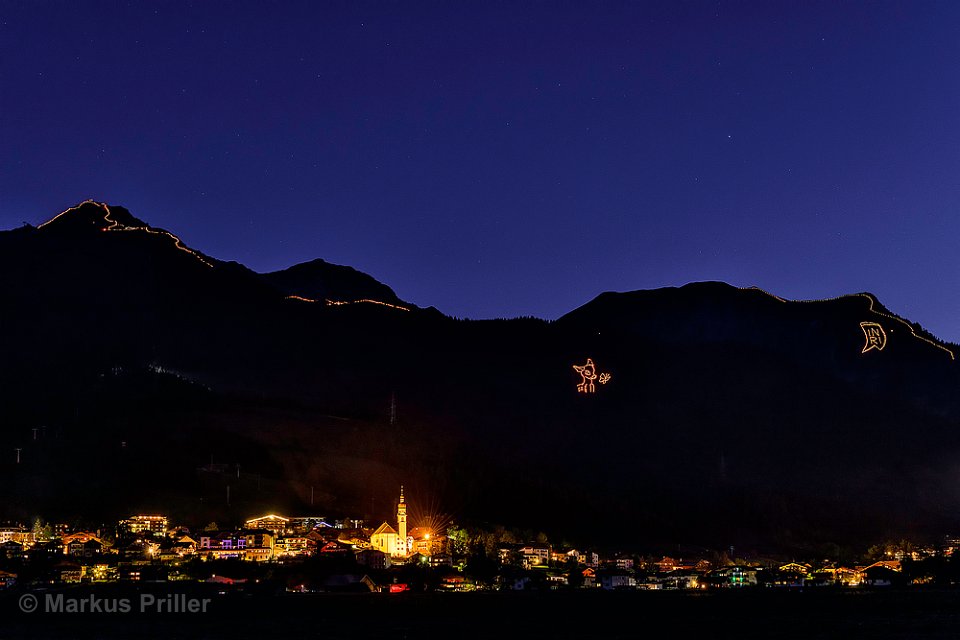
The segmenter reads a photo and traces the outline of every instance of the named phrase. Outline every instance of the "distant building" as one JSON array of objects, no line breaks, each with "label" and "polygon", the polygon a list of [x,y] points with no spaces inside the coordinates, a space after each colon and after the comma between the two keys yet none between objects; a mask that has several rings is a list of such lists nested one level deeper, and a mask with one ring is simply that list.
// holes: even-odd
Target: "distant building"
[{"label": "distant building", "polygon": [[99,556],[103,550],[103,545],[101,541],[95,538],[84,541],[76,539],[69,543],[66,549],[68,555],[78,558],[93,558]]},{"label": "distant building", "polygon": [[17,574],[4,571],[0,570],[0,589],[10,588],[16,584],[17,578]]},{"label": "distant building", "polygon": [[147,533],[156,534],[163,534],[167,531],[168,520],[166,516],[160,515],[134,515],[129,518],[119,521],[120,530],[133,534]]},{"label": "distant building", "polygon": [[634,576],[626,571],[617,569],[605,570],[598,572],[599,583],[602,589],[607,590],[615,590],[632,589],[636,588],[636,581]]},{"label": "distant building", "polygon": [[261,561],[272,560],[275,556],[275,548],[276,532],[266,529],[257,529],[246,531],[244,536],[246,552],[243,557],[248,560]]},{"label": "distant building", "polygon": [[31,546],[35,541],[35,537],[32,531],[18,525],[19,526],[10,526],[0,527],[0,543],[11,541],[17,542],[26,547]]},{"label": "distant building", "polygon": [[72,547],[75,551],[82,548],[82,545],[90,541],[95,541],[100,544],[101,552],[106,546],[101,538],[89,531],[80,531],[75,533],[69,534],[63,537],[61,541],[61,552],[70,555]]},{"label": "distant building", "polygon": [[453,567],[453,559],[450,554],[442,553],[436,553],[430,556],[430,567]]},{"label": "distant building", "polygon": [[721,587],[736,588],[748,586],[755,586],[757,583],[757,569],[750,567],[740,566],[734,566],[724,567],[710,572],[703,583],[715,587]]},{"label": "distant building", "polygon": [[425,556],[430,556],[444,551],[446,542],[446,536],[434,533],[429,529],[422,527],[416,527],[409,532],[408,539],[409,544],[408,549],[409,553],[414,554],[418,553]]},{"label": "distant building", "polygon": [[859,570],[862,584],[873,586],[889,586],[893,584],[897,584],[903,581],[901,565],[899,561],[894,560],[890,561],[879,561],[872,564]]},{"label": "distant building", "polygon": [[0,544],[0,555],[9,560],[14,560],[21,559],[24,555],[24,548],[22,544],[13,540],[9,540]]},{"label": "distant building", "polygon": [[313,554],[317,547],[317,540],[303,535],[298,536],[288,536],[277,539],[275,543],[275,553],[276,557],[284,557],[307,556]]},{"label": "distant building", "polygon": [[246,521],[245,528],[253,530],[267,530],[272,532],[276,535],[280,535],[289,531],[292,532],[292,527],[291,520],[285,517],[273,514],[269,514],[261,517],[251,519]]},{"label": "distant building", "polygon": [[334,520],[333,527],[340,529],[362,529],[365,525],[363,519],[347,518]]},{"label": "distant building", "polygon": [[406,555],[405,545],[400,545],[400,538],[396,530],[387,523],[383,522],[374,532],[370,538],[370,542],[373,549],[380,551],[393,557],[401,557]]},{"label": "distant building", "polygon": [[195,553],[199,545],[198,541],[188,535],[183,535],[177,539],[173,546],[174,551],[180,556],[191,555]]},{"label": "distant building", "polygon": [[198,552],[202,555],[211,557],[215,559],[226,558],[243,558],[245,555],[246,544],[247,540],[245,536],[236,533],[226,532],[222,532],[210,535],[205,535],[200,537],[200,543]]},{"label": "distant building", "polygon": [[539,566],[548,564],[550,557],[550,546],[541,544],[535,544],[531,545],[525,545],[520,547],[519,551],[522,556],[523,566],[528,567]]},{"label": "distant building", "polygon": [[370,543],[373,548],[381,551],[395,558],[405,557],[409,556],[409,543],[407,539],[407,526],[406,505],[403,492],[403,488],[401,485],[397,514],[398,529],[395,529],[385,522],[380,525],[370,536]]},{"label": "distant building", "polygon": [[61,541],[55,540],[56,541],[41,542],[34,545],[28,552],[28,557],[31,562],[46,562],[61,557],[64,553],[64,548]]},{"label": "distant building", "polygon": [[376,549],[359,550],[356,554],[356,559],[358,564],[365,566],[371,569],[386,569],[391,566],[390,557],[388,554]]},{"label": "distant building", "polygon": [[52,574],[54,581],[63,584],[71,584],[80,583],[85,573],[84,567],[78,563],[66,560],[63,560],[53,567]]},{"label": "distant building", "polygon": [[334,526],[327,522],[325,517],[321,516],[296,516],[289,518],[288,527],[295,533],[306,533],[318,527],[329,528]]},{"label": "distant building", "polygon": [[355,549],[354,546],[346,542],[338,540],[330,540],[318,546],[317,553],[324,556],[330,557],[334,555],[347,556],[355,553]]}]

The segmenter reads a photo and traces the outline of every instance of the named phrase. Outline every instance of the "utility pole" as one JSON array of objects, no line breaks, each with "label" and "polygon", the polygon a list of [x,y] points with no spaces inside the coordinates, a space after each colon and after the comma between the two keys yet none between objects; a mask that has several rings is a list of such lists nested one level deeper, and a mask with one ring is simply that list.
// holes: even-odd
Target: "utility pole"
[{"label": "utility pole", "polygon": [[20,465],[20,456],[22,449],[20,448],[15,448],[16,456],[16,463]]},{"label": "utility pole", "polygon": [[33,435],[33,439],[35,442],[38,438],[39,427],[34,427],[35,428],[32,428]]},{"label": "utility pole", "polygon": [[393,426],[397,423],[396,395],[395,392],[392,392],[391,395],[390,418],[390,425]]},{"label": "utility pole", "polygon": [[226,503],[229,508],[230,505],[230,485],[226,485]]}]

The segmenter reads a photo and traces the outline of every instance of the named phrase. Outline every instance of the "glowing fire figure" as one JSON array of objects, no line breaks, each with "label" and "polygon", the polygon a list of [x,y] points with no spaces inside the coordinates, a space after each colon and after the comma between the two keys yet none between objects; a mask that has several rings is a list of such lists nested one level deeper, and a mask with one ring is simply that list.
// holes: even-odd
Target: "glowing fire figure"
[{"label": "glowing fire figure", "polygon": [[595,388],[594,379],[601,384],[607,384],[612,378],[611,374],[605,373],[597,374],[596,367],[591,358],[588,358],[584,365],[573,365],[573,367],[581,376],[581,381],[577,386],[577,391],[581,393],[595,393]]},{"label": "glowing fire figure", "polygon": [[865,353],[873,349],[881,351],[885,348],[887,341],[886,333],[880,324],[873,322],[861,322],[860,326],[864,334],[866,341],[861,353]]}]

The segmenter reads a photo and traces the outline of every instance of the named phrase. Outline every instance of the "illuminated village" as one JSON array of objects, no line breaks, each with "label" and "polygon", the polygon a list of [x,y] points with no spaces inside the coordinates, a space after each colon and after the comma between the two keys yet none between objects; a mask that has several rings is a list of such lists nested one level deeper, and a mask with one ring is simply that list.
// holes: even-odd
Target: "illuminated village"
[{"label": "illuminated village", "polygon": [[731,549],[670,556],[569,548],[551,544],[542,533],[527,541],[502,528],[492,531],[457,527],[447,518],[433,517],[408,529],[407,502],[401,486],[395,524],[384,522],[372,528],[363,520],[269,514],[252,517],[239,526],[221,527],[213,522],[197,530],[182,526],[159,514],[138,514],[96,530],[75,530],[64,524],[7,525],[0,527],[0,588],[89,585],[100,583],[149,583],[199,582],[215,584],[219,588],[244,590],[270,584],[283,592],[377,592],[511,590],[705,590],[759,587],[781,588],[828,587],[847,589],[949,583],[960,579],[960,538],[945,538],[939,546],[916,547],[905,540],[872,546],[857,562],[847,564],[828,559],[738,558]]}]

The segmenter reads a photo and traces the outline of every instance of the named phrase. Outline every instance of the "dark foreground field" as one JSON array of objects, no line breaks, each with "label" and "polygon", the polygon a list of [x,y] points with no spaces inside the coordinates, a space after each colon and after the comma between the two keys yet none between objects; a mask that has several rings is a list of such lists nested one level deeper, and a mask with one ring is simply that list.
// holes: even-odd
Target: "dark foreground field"
[{"label": "dark foreground field", "polygon": [[[701,593],[661,592],[522,592],[395,594],[341,594],[221,595],[200,592],[195,588],[184,588],[179,593],[212,598],[207,613],[21,613],[18,605],[22,592],[3,594],[0,600],[0,638],[97,638],[232,639],[259,638],[350,640],[373,638],[409,639],[518,638],[525,640],[544,638],[750,638],[777,639],[858,638],[883,639],[897,638],[950,639],[960,638],[960,589],[927,589],[843,591],[821,590],[750,590]],[[136,591],[110,592],[115,596],[138,596]],[[91,591],[70,590],[71,594],[87,594]]]}]

